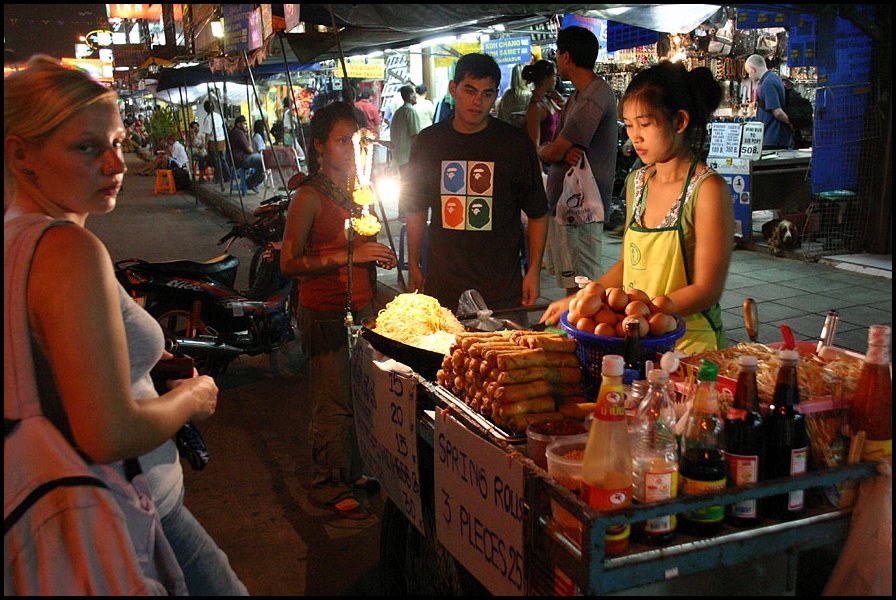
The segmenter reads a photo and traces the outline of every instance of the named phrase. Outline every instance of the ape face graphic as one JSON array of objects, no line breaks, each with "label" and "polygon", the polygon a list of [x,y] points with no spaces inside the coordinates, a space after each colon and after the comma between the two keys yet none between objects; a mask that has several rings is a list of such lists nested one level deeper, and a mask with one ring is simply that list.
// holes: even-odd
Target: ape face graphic
[{"label": "ape face graphic", "polygon": [[459,162],[453,162],[443,163],[443,181],[442,183],[444,190],[450,193],[458,193],[462,191],[466,184],[466,174],[465,165]]},{"label": "ape face graphic", "polygon": [[478,194],[485,194],[492,186],[492,170],[489,163],[479,162],[473,164],[470,170],[469,183],[469,187],[472,192]]},{"label": "ape face graphic", "polygon": [[463,229],[465,218],[465,210],[464,201],[456,196],[442,197],[442,216],[443,226],[450,229]]},{"label": "ape face graphic", "polygon": [[467,229],[486,230],[491,230],[491,207],[488,200],[484,198],[471,198],[467,208]]}]

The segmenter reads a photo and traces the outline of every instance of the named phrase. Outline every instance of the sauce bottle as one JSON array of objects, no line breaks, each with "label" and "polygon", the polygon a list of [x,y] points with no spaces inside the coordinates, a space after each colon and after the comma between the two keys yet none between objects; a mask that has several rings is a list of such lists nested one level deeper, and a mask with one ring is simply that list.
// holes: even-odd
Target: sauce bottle
[{"label": "sauce bottle", "polygon": [[868,348],[850,412],[850,425],[853,434],[865,430],[866,436],[862,454],[863,460],[875,460],[882,459],[891,461],[892,453],[892,384],[888,358],[891,335],[891,328],[884,325],[871,325],[868,336]]},{"label": "sauce bottle", "polygon": [[[723,490],[726,485],[726,465],[724,459],[724,432],[719,410],[717,383],[718,365],[704,358],[699,367],[697,389],[693,407],[689,415],[685,434],[683,438],[680,462],[680,494],[685,495],[698,495]],[[682,513],[681,527],[697,535],[714,535],[723,529],[724,508],[721,504],[706,507]]]},{"label": "sauce bottle", "polygon": [[[602,379],[596,402],[594,416],[583,458],[582,471],[582,500],[599,511],[616,510],[630,506],[632,497],[632,462],[629,437],[624,410],[624,396],[622,379],[624,360],[620,355],[605,355],[602,360]],[[620,554],[629,549],[630,524],[609,527],[606,532],[605,554],[609,556]]]},{"label": "sauce bottle", "polygon": [[[765,467],[765,439],[762,416],[759,410],[759,399],[756,375],[757,367],[757,357],[750,355],[742,355],[738,357],[739,373],[733,404],[725,415],[724,427],[726,448],[725,457],[728,470],[728,485],[738,486],[759,482],[761,470]],[[738,502],[726,507],[726,521],[730,524],[743,527],[757,525],[761,518],[758,498]]]},{"label": "sauce bottle", "polygon": [[[791,350],[781,350],[779,354],[780,366],[777,376],[772,403],[765,421],[765,427],[767,446],[767,459],[765,473],[765,478],[770,479],[799,475],[806,472],[809,442],[805,420],[802,414],[795,410],[800,400],[798,384],[798,352]],[[786,494],[768,497],[766,503],[768,517],[785,520],[799,517],[805,510],[804,490],[797,490]]]},{"label": "sauce bottle", "polygon": [[[633,496],[635,501],[645,504],[675,498],[678,490],[678,453],[674,430],[676,418],[668,393],[668,374],[660,369],[653,369],[648,373],[649,391],[640,404],[635,418],[632,453],[633,457]],[[662,544],[672,540],[677,524],[677,518],[674,514],[649,519],[635,526],[636,532],[650,544]]]}]

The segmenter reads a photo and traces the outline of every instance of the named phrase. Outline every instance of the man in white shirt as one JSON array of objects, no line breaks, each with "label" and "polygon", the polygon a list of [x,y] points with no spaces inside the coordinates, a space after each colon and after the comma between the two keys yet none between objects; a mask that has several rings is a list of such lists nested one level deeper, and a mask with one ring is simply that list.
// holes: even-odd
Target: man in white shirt
[{"label": "man in white shirt", "polygon": [[430,99],[427,98],[428,88],[425,84],[421,84],[415,87],[417,98],[417,102],[414,108],[417,112],[421,123],[421,130],[432,125],[435,111],[435,106]]},{"label": "man in white shirt", "polygon": [[419,116],[415,108],[417,97],[413,85],[406,85],[399,90],[404,103],[394,114],[391,123],[390,130],[393,164],[400,172],[403,166],[407,164],[410,158],[411,145],[414,137],[422,130]]}]

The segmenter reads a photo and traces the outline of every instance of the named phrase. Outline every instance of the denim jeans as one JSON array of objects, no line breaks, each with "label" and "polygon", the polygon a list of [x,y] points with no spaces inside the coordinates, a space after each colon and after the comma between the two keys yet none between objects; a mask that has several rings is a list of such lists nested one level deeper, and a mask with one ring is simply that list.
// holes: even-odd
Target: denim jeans
[{"label": "denim jeans", "polygon": [[231,567],[226,555],[186,507],[181,503],[177,507],[161,519],[163,530],[172,548],[183,571],[190,596],[216,596],[249,595],[248,591]]},{"label": "denim jeans", "polygon": [[265,172],[263,160],[261,154],[255,153],[244,157],[242,166],[247,169],[251,168],[255,169],[254,173],[247,178],[247,187],[253,188],[263,183],[265,176]]}]

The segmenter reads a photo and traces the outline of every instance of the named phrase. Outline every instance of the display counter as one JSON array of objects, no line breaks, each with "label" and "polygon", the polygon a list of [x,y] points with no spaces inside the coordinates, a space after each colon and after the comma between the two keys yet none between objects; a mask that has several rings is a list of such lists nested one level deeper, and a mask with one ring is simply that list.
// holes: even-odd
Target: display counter
[{"label": "display counter", "polygon": [[[402,367],[390,372],[388,362],[369,371],[362,362],[372,355],[364,340],[358,340],[353,357],[353,383],[366,397],[355,405],[360,412],[381,411],[389,429],[377,435],[360,427],[358,437],[379,435],[380,441],[374,443],[374,474],[385,481],[398,479],[402,490],[392,493],[383,520],[381,551],[384,576],[393,582],[386,589],[411,593],[473,593],[472,585],[480,585],[494,594],[525,595],[604,594],[718,569],[775,555],[795,558],[797,552],[817,546],[843,543],[849,530],[850,510],[832,507],[820,493],[806,493],[815,500],[801,518],[786,522],[769,520],[750,530],[726,526],[720,535],[699,538],[679,532],[671,544],[657,548],[634,542],[625,554],[610,558],[604,556],[604,532],[609,525],[640,522],[648,518],[803,489],[807,491],[876,475],[874,462],[810,471],[802,476],[725,489],[720,493],[681,498],[604,513],[593,510],[526,457],[525,441],[502,430],[464,404],[448,390]],[[574,534],[559,526],[552,513],[559,505],[576,521]]]},{"label": "display counter", "polygon": [[812,199],[810,174],[811,148],[802,150],[786,150],[764,151],[761,159],[750,161],[750,171],[752,187],[751,202],[753,211],[762,210],[779,210],[784,213],[804,211]]}]

